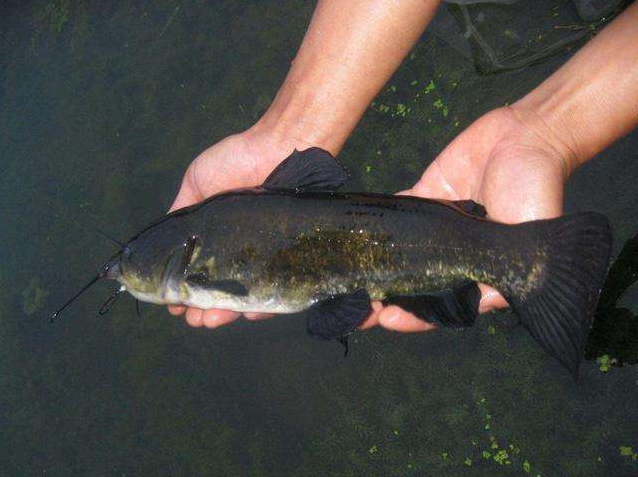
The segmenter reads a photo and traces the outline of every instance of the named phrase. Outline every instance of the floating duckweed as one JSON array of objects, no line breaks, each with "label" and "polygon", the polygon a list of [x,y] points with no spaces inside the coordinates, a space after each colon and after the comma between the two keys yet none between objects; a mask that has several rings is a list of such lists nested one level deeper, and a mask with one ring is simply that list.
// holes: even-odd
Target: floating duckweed
[{"label": "floating duckweed", "polygon": [[438,98],[437,100],[433,102],[433,106],[441,111],[444,117],[447,117],[449,111],[448,107],[444,104],[441,98]]},{"label": "floating duckweed", "polygon": [[423,91],[424,94],[428,94],[435,89],[436,89],[436,87],[433,80],[431,80],[428,85],[427,85]]},{"label": "floating duckweed", "polygon": [[526,460],[525,460],[522,465],[523,469],[526,473],[529,473],[531,470],[531,464]]},{"label": "floating duckweed", "polygon": [[43,307],[45,299],[48,297],[49,292],[41,286],[40,280],[36,277],[32,277],[28,286],[22,293],[22,305],[24,313],[29,316],[33,315]]},{"label": "floating duckweed", "polygon": [[371,171],[371,167],[370,165],[366,165],[365,167],[366,171],[366,173],[370,173]]},{"label": "floating duckweed", "polygon": [[632,447],[628,446],[621,446],[619,447],[620,455],[630,457],[631,457],[633,461],[638,460],[638,453],[634,452]]},{"label": "floating duckweed", "polygon": [[410,83],[411,86],[415,86],[419,83],[418,82],[416,79],[414,80]]},{"label": "floating duckweed", "polygon": [[[488,334],[493,335],[496,333],[496,328],[494,326],[490,325],[488,327]],[[458,121],[457,122],[458,124]],[[456,123],[455,124],[456,126]]]},{"label": "floating duckweed", "polygon": [[398,430],[393,430],[393,434],[396,436],[400,435],[399,434]]},{"label": "floating duckweed", "polygon": [[464,462],[465,465],[470,466],[472,465],[472,461],[469,457],[465,459]]},{"label": "floating duckweed", "polygon": [[443,460],[447,460],[449,454],[447,453],[449,452],[442,452],[442,454],[441,455]]},{"label": "floating duckweed", "polygon": [[488,451],[484,451],[486,450],[482,451],[482,457],[485,459],[490,459],[491,457],[491,453]]},{"label": "floating duckweed", "polygon": [[392,92],[396,92],[397,89],[395,85],[392,85],[387,89]]},{"label": "floating duckweed", "polygon": [[494,460],[501,465],[503,465],[507,460],[509,456],[506,450],[502,449],[496,453],[493,457]]},{"label": "floating duckweed", "polygon": [[369,454],[373,454],[377,452],[378,450],[377,446],[375,445],[374,445],[368,449]]},{"label": "floating duckweed", "polygon": [[402,116],[405,117],[408,111],[408,110],[404,104],[400,103],[396,105],[398,106],[397,107],[396,110],[397,114]]},{"label": "floating duckweed", "polygon": [[613,365],[617,364],[617,359],[615,358],[610,358],[610,356],[606,354],[597,358],[597,362],[599,365],[599,370],[604,373],[609,372],[612,368]]}]

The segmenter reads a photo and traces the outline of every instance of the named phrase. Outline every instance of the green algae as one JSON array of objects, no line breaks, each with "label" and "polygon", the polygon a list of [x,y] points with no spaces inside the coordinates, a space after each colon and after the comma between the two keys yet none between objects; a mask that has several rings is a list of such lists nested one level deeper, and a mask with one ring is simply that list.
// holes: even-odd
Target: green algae
[{"label": "green algae", "polygon": [[45,301],[49,294],[49,291],[43,287],[39,278],[37,277],[32,277],[27,288],[22,291],[22,309],[27,316],[33,315],[43,308]]}]

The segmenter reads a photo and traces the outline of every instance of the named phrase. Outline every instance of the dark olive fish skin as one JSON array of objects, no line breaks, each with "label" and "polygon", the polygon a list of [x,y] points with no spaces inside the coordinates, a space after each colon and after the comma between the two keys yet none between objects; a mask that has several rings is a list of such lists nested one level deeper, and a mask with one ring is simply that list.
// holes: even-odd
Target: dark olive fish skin
[{"label": "dark olive fish skin", "polygon": [[[527,276],[531,281],[539,279],[545,253],[540,238],[519,229],[466,214],[450,203],[410,197],[359,193],[272,191],[261,187],[222,194],[186,212],[181,212],[149,229],[138,237],[132,250],[131,259],[138,258],[139,254],[154,258],[169,236],[178,246],[191,236],[196,237],[198,252],[189,265],[189,272],[205,275],[210,280],[234,280],[260,295],[261,302],[271,300],[287,304],[290,311],[297,311],[329,295],[348,293],[362,288],[368,290],[372,299],[383,299],[388,296],[424,294],[457,286],[469,279],[489,284],[501,289],[530,286],[531,283],[512,282],[511,277]],[[151,279],[158,270],[147,266],[146,278]],[[177,281],[183,272],[179,267],[172,271]],[[125,260],[120,271],[126,276],[127,265]],[[142,269],[143,257],[134,268]],[[251,311],[273,311],[266,308]]]}]

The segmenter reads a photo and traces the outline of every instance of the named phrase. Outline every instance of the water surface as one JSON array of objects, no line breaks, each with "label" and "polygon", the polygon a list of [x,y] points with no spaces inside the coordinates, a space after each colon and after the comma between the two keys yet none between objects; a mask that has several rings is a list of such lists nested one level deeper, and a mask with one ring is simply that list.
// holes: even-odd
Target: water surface
[{"label": "water surface", "polygon": [[[98,270],[115,248],[89,229],[94,225],[124,239],[169,208],[187,163],[208,145],[255,122],[275,95],[305,31],[314,5],[305,1],[117,2],[110,6],[62,0],[7,3],[0,24],[0,161],[0,241],[0,475],[182,475],[311,476],[511,475],[628,476],[637,474],[638,382],[636,327],[638,308],[636,246],[632,241],[618,264],[577,382],[541,350],[508,312],[486,316],[471,330],[405,335],[375,330],[358,334],[345,360],[338,344],[310,341],[298,315],[256,323],[240,321],[217,331],[191,328],[159,307],[144,305],[138,319],[131,298],[122,298],[104,318],[96,314],[113,285],[97,285],[52,325],[47,321],[52,311]],[[371,107],[341,155],[354,176],[350,189],[391,192],[411,186],[434,156],[473,119],[526,93],[567,59],[569,51],[526,69],[493,76],[478,76],[473,64],[437,36],[426,34]],[[638,231],[638,160],[638,133],[633,132],[576,173],[567,186],[566,211],[597,210],[609,215],[615,231],[615,256]]]}]

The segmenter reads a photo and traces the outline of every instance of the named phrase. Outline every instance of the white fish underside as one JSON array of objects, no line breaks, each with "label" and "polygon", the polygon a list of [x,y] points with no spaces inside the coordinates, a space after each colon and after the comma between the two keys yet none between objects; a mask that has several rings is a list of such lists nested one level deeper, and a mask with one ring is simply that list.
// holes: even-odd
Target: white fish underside
[{"label": "white fish underside", "polygon": [[177,286],[169,286],[164,294],[140,292],[128,285],[121,276],[118,280],[128,292],[140,301],[163,305],[185,305],[203,309],[217,308],[231,310],[239,312],[280,313],[296,313],[308,308],[315,302],[310,301],[306,305],[289,303],[277,298],[262,299],[253,295],[244,296],[237,296],[215,290],[208,290],[190,286],[186,284],[182,285],[188,293],[182,294]]}]

